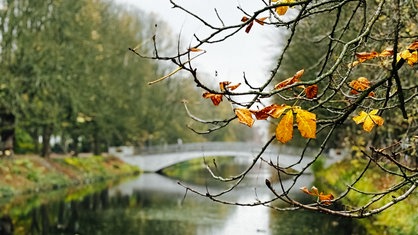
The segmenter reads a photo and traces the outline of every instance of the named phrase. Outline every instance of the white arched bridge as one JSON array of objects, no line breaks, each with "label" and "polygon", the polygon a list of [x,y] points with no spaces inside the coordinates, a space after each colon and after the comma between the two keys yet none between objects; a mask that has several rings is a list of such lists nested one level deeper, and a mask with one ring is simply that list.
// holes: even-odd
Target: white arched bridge
[{"label": "white arched bridge", "polygon": [[[251,143],[243,142],[204,142],[200,143],[195,143],[155,146],[143,148],[136,148],[116,147],[109,149],[109,153],[118,157],[128,163],[137,166],[142,170],[146,172],[157,172],[165,168],[181,162],[197,158],[224,156],[239,157],[251,161],[262,151],[262,146]],[[288,147],[269,146],[262,155],[263,159],[274,162],[278,161],[279,167],[287,167],[296,163],[299,161],[302,150]],[[298,165],[292,166],[293,169],[300,171],[308,165],[313,159],[308,150]]]}]

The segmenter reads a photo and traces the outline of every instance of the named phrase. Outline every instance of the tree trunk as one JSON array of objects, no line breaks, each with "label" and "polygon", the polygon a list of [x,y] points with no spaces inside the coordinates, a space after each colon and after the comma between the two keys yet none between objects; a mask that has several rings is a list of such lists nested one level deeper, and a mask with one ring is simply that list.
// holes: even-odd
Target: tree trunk
[{"label": "tree trunk", "polygon": [[101,154],[100,147],[99,133],[97,125],[95,121],[93,121],[92,125],[94,126],[93,131],[93,154],[95,155],[99,155]]},{"label": "tree trunk", "polygon": [[49,157],[51,153],[50,139],[53,131],[53,126],[48,124],[43,126],[42,135],[42,143],[41,156],[46,158],[50,158]]},{"label": "tree trunk", "polygon": [[13,156],[14,143],[15,131],[15,115],[11,113],[3,110],[0,114],[0,126],[1,148],[1,152],[3,156]]},{"label": "tree trunk", "polygon": [[72,140],[71,155],[75,157],[77,157],[79,153],[79,147],[78,149],[79,143],[79,136],[74,134],[71,136]]}]

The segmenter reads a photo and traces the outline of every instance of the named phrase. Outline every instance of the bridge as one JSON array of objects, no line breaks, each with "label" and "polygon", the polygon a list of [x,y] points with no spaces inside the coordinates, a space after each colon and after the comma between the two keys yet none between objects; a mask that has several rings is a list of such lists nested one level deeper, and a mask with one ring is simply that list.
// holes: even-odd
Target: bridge
[{"label": "bridge", "polygon": [[[146,172],[158,172],[158,171],[181,162],[197,158],[224,156],[238,157],[246,161],[250,162],[260,153],[262,146],[251,143],[241,142],[204,142],[200,143],[194,143],[154,146],[143,148],[136,148],[118,149],[117,147],[109,149],[109,153],[118,157],[128,163],[137,166],[142,170]],[[274,146],[269,146],[262,155],[263,159],[275,162],[279,159],[279,166],[286,167],[294,164],[299,161],[302,150],[290,147]],[[307,164],[313,160],[312,156],[304,156],[301,162],[291,168],[299,171],[303,169]]]}]

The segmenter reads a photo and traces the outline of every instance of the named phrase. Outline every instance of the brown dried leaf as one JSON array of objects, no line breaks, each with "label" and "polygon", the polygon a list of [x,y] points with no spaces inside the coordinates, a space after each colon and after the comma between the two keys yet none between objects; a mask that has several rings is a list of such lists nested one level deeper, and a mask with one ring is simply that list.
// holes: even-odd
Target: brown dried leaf
[{"label": "brown dried leaf", "polygon": [[312,99],[317,97],[318,90],[318,86],[315,84],[310,86],[309,86],[305,88],[305,93],[307,98]]},{"label": "brown dried leaf", "polygon": [[246,33],[249,33],[254,23],[254,21],[251,21],[247,26],[245,30]]},{"label": "brown dried leaf", "polygon": [[250,19],[246,16],[243,16],[241,20],[241,22],[245,22],[249,20]]}]

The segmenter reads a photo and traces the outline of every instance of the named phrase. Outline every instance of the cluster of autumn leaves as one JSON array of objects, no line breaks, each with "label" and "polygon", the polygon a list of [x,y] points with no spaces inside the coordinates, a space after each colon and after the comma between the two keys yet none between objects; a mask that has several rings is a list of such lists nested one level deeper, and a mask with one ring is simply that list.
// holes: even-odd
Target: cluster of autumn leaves
[{"label": "cluster of autumn leaves", "polygon": [[[253,109],[241,107],[233,109],[240,122],[252,128],[255,120],[265,120],[269,118],[280,119],[277,125],[275,133],[278,141],[282,143],[288,143],[293,137],[293,131],[295,123],[302,137],[307,138],[316,138],[316,116],[315,114],[296,105],[292,106],[285,104],[273,104],[261,109]],[[369,112],[362,111],[357,115],[353,117],[353,121],[357,124],[362,124],[363,130],[371,132],[375,125],[382,126],[385,120],[378,115],[379,109],[374,109]],[[214,105],[218,105],[222,102],[224,94],[238,88],[241,84],[231,85],[231,82],[225,81],[219,84],[221,92],[215,93],[205,92],[203,95],[204,98],[211,99]],[[418,63],[417,56],[418,46],[418,42],[413,42],[407,49],[400,52],[397,56],[398,61],[402,59],[406,61],[411,66]],[[393,55],[393,50],[386,49],[380,53],[376,52],[368,52],[356,53],[357,60],[350,66],[357,66],[365,61],[380,57],[387,57]],[[360,77],[348,83],[351,89],[350,94],[355,95],[367,90],[371,87],[371,82],[365,77]],[[300,82],[305,70],[302,69],[293,76],[280,82],[274,86],[275,90],[289,89],[291,85]],[[308,99],[313,99],[317,97],[318,91],[318,87],[316,84],[308,86],[298,85],[293,85],[303,89],[304,96]],[[374,97],[375,93],[370,90],[368,96]]]}]

